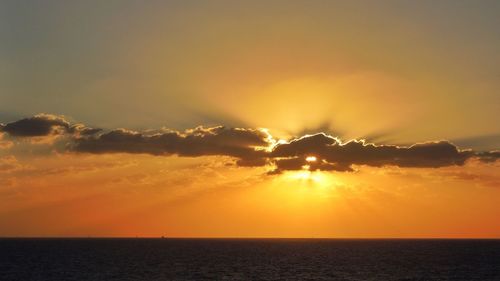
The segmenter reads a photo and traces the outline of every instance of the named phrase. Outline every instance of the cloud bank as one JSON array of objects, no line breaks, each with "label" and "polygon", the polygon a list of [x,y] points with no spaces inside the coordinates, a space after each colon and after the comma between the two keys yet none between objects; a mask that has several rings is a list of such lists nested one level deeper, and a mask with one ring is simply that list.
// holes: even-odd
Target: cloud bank
[{"label": "cloud bank", "polygon": [[475,152],[471,150],[462,150],[450,142],[444,140],[419,143],[408,146],[378,145],[359,140],[342,141],[335,137],[321,133],[307,135],[287,141],[276,141],[266,130],[246,128],[228,128],[221,126],[207,128],[201,127],[183,131],[167,130],[137,132],[124,129],[105,131],[80,124],[72,124],[63,117],[49,114],[41,114],[6,124],[0,124],[0,131],[12,138],[25,138],[55,136],[61,136],[67,140],[66,150],[70,152],[99,154],[112,153],[125,153],[191,157],[220,155],[235,158],[237,166],[271,166],[270,174],[277,174],[289,170],[353,171],[355,166],[370,166],[427,167],[434,168],[457,165],[462,166],[468,159],[476,158],[484,162],[494,162],[500,158],[500,151]]},{"label": "cloud bank", "polygon": [[17,121],[5,124],[0,124],[0,132],[3,132],[15,137],[42,137],[52,135],[60,135],[68,133],[86,135],[93,135],[101,130],[87,127],[82,124],[75,124],[71,125],[63,116],[48,114],[39,114],[28,118],[21,119]]}]

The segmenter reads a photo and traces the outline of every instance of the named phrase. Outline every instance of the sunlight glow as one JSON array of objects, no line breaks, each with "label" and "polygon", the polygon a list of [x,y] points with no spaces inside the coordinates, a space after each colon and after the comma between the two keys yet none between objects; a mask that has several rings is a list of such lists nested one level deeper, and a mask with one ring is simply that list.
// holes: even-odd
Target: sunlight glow
[{"label": "sunlight glow", "polygon": [[307,170],[305,170],[303,171],[293,172],[291,176],[291,178],[295,179],[299,179],[303,180],[310,179],[311,177],[311,172]]},{"label": "sunlight glow", "polygon": [[329,181],[325,175],[325,174],[320,171],[310,171],[307,169],[302,169],[304,170],[287,172],[286,175],[287,178],[294,180],[306,181],[310,183],[319,183],[324,184],[328,182]]},{"label": "sunlight glow", "polygon": [[306,161],[309,162],[313,162],[317,161],[317,158],[314,156],[308,156],[307,158],[306,156]]}]

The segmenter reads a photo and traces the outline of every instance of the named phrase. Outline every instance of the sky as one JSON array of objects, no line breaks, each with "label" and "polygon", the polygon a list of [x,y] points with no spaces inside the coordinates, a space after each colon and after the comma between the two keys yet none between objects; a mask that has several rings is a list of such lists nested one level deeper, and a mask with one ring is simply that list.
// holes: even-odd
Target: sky
[{"label": "sky", "polygon": [[500,238],[500,151],[500,32],[499,1],[185,1],[0,1],[0,236],[305,237],[356,238],[411,237]]}]

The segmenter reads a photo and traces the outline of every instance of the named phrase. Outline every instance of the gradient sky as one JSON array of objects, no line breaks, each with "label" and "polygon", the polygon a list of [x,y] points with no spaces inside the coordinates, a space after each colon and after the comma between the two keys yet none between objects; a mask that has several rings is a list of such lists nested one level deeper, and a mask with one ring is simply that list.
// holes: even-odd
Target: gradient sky
[{"label": "gradient sky", "polygon": [[[148,236],[247,237],[500,237],[500,161],[494,151],[500,149],[500,1],[177,1],[0,1],[0,124],[0,191],[0,236]],[[322,132],[330,142],[337,136],[340,144],[356,138],[375,143],[375,151],[394,144],[404,152],[383,159],[345,147],[342,157],[314,142],[301,154],[278,154],[276,147],[288,145],[301,137]],[[410,147],[420,142],[425,149],[443,140],[437,149],[454,147],[449,160],[424,151],[415,157]],[[183,147],[164,150],[149,136],[176,132]],[[109,132],[120,132],[119,138],[140,134],[140,142],[119,143],[101,136]],[[41,123],[15,123],[34,116],[50,125],[48,132],[32,134]],[[88,136],[72,125],[79,123],[104,130]],[[300,167],[308,154],[319,157],[308,169]],[[297,170],[293,163],[280,162],[280,157],[301,159]],[[246,130],[207,130],[218,125]],[[264,156],[248,156],[256,147]],[[199,144],[184,140],[201,135]],[[262,162],[243,165],[239,160]],[[214,140],[207,144],[207,136],[215,135]]]}]

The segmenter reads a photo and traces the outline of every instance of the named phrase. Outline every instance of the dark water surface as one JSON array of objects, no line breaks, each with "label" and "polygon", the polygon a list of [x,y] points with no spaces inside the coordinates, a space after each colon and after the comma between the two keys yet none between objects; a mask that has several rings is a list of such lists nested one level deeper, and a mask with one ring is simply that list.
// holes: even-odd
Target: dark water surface
[{"label": "dark water surface", "polygon": [[294,239],[0,239],[0,280],[500,280],[500,240],[362,240]]}]

